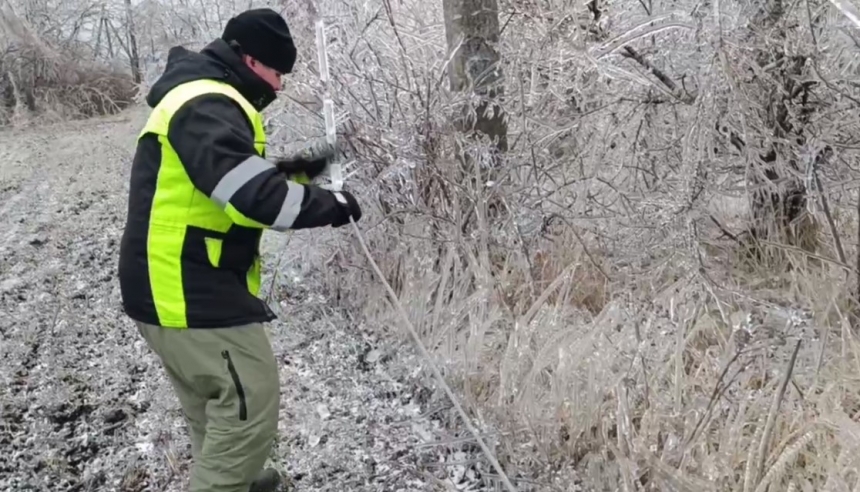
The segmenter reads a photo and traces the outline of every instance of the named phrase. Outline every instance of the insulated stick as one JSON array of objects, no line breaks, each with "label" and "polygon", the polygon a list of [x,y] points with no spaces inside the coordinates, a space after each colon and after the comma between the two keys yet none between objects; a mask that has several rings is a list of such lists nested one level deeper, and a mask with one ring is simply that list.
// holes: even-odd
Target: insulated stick
[{"label": "insulated stick", "polygon": [[[324,88],[323,103],[323,109],[325,125],[326,140],[333,150],[336,144],[336,126],[334,116],[334,108],[330,93],[330,86],[324,21],[321,19],[316,21],[316,41],[318,53],[318,59],[320,78]],[[336,151],[329,164],[329,174],[331,182],[331,187],[333,191],[341,191],[343,184],[342,169]]]},{"label": "insulated stick", "polygon": [[[484,454],[498,474],[508,492],[517,492],[499,463],[469,419],[456,397],[439,370],[422,342],[398,298],[371,255],[365,239],[354,220],[350,216],[350,223],[363,251],[377,276],[384,285],[386,290],[414,341],[418,347],[422,356],[430,367],[435,377],[462,419],[469,431],[477,441]],[[316,40],[317,44],[320,76],[325,88],[324,101],[324,114],[327,142],[334,147],[336,140],[336,133],[333,106],[329,91],[330,85],[329,81],[328,64],[323,20],[316,21]],[[330,164],[330,175],[333,192],[342,190],[343,181],[341,167],[335,155]]]}]

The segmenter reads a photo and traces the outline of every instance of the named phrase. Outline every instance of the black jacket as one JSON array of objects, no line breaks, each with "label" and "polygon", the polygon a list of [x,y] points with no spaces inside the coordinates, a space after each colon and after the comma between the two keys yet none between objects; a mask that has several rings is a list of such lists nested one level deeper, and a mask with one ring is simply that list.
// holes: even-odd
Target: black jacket
[{"label": "black jacket", "polygon": [[[186,306],[185,321],[188,327],[220,327],[272,320],[274,316],[268,306],[249,292],[246,275],[257,253],[262,229],[233,225],[227,233],[219,234],[188,226],[181,256],[182,295]],[[208,94],[191,100],[174,114],[168,132],[168,139],[178,155],[192,183],[205,195],[210,196],[219,180],[235,167],[255,155],[253,127],[241,107],[228,96]],[[132,163],[127,221],[120,248],[119,275],[124,311],[132,318],[151,324],[162,325],[182,322],[161,320],[157,313],[149,271],[148,233],[156,183],[161,162],[162,147],[154,135],[144,135],[139,142]],[[275,99],[275,92],[245,65],[237,53],[223,41],[217,40],[198,53],[179,47],[170,49],[166,70],[151,89],[145,101],[154,108],[170,90],[180,84],[199,79],[212,79],[227,82],[260,111]],[[259,174],[236,191],[229,202],[243,215],[264,224],[274,224],[289,190],[285,178],[274,169]],[[333,193],[313,185],[305,185],[300,210],[290,228],[299,229],[329,225],[344,213]],[[219,268],[206,261],[205,237],[216,237],[224,242]]]}]

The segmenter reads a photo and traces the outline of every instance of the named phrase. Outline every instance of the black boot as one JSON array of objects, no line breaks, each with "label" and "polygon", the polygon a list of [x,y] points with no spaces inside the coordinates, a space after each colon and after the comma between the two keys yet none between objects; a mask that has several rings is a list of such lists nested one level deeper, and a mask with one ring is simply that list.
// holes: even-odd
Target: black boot
[{"label": "black boot", "polygon": [[279,492],[283,490],[284,481],[279,472],[272,468],[266,468],[260,472],[256,479],[252,483],[249,492]]}]

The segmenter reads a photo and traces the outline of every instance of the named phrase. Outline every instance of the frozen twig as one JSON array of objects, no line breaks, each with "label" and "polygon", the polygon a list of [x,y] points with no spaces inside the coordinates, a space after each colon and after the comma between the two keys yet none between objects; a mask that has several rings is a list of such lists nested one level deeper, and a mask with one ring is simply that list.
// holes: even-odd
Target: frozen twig
[{"label": "frozen twig", "polygon": [[682,100],[688,104],[692,103],[695,99],[695,97],[689,94],[683,94],[672,79],[646,59],[632,47],[628,45],[629,46],[624,46],[624,52],[623,56],[631,58],[647,69],[651,71],[654,76],[658,78],[672,93],[677,99]]},{"label": "frozen twig", "polygon": [[772,404],[765,426],[764,431],[759,444],[757,462],[758,463],[756,477],[763,477],[766,455],[771,435],[777,415],[793,372],[802,340],[798,339],[787,366],[786,371],[778,391],[775,395]]}]

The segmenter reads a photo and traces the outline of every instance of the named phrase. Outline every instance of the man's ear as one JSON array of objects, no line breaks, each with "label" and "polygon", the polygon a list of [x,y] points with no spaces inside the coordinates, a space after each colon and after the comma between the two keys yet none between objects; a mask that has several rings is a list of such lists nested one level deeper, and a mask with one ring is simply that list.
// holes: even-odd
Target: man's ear
[{"label": "man's ear", "polygon": [[256,66],[257,61],[249,55],[245,54],[241,55],[243,61],[247,66],[252,67]]},{"label": "man's ear", "polygon": [[241,57],[245,56],[242,49],[241,45],[236,41],[235,40],[231,40],[227,43],[233,51]]}]

